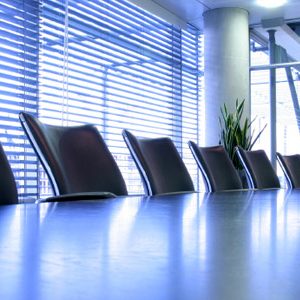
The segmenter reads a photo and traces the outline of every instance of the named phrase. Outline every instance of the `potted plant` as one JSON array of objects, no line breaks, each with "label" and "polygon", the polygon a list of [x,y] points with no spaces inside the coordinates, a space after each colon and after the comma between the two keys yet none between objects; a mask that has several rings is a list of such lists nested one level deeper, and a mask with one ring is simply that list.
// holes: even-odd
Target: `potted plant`
[{"label": "potted plant", "polygon": [[220,144],[222,144],[232,160],[234,165],[237,170],[242,170],[242,167],[235,152],[235,147],[239,146],[246,150],[251,150],[253,146],[260,136],[265,129],[266,124],[259,133],[255,136],[253,129],[251,133],[251,126],[255,119],[251,121],[247,118],[243,118],[243,113],[244,109],[245,99],[239,103],[237,98],[235,105],[235,112],[229,112],[225,104],[221,108],[221,116],[219,119],[221,129],[220,140]]}]

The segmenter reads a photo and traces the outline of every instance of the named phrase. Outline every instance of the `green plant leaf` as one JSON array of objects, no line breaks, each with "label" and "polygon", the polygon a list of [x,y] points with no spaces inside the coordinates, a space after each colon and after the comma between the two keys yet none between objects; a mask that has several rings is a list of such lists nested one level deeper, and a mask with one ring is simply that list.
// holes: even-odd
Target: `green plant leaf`
[{"label": "green plant leaf", "polygon": [[251,150],[253,146],[259,138],[265,129],[267,125],[266,123],[262,129],[254,139],[253,141],[249,146],[249,150]]},{"label": "green plant leaf", "polygon": [[263,128],[255,137],[253,130],[251,133],[251,127],[256,119],[255,117],[251,122],[248,118],[243,118],[244,109],[245,103],[245,98],[240,102],[236,99],[234,112],[229,112],[227,107],[225,103],[220,107],[221,115],[219,118],[219,122],[221,130],[220,135],[220,144],[222,144],[232,160],[236,168],[241,168],[239,161],[235,153],[235,147],[239,146],[246,150],[251,150],[253,146],[257,141],[266,127],[266,124]]}]

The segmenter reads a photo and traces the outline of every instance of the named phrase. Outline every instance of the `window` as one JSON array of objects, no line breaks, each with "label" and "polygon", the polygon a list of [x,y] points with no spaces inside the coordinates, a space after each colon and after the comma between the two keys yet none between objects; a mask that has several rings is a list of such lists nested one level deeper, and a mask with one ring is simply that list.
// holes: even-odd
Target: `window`
[{"label": "window", "polygon": [[[284,68],[276,69],[276,104],[277,116],[276,125],[277,151],[287,155],[299,153],[300,144],[299,133],[300,128],[297,121],[296,112],[293,105],[293,101],[289,84],[286,72]],[[268,132],[270,132],[270,111],[269,78],[269,70],[263,70],[259,71],[251,71],[251,106],[252,118],[257,117],[254,126],[257,132],[266,124],[268,125],[265,132],[255,146],[255,148],[265,149],[268,154],[270,153],[270,141]],[[269,58],[268,53],[265,48],[263,48],[253,42],[252,50],[260,50],[251,52],[251,61],[252,65],[269,65]],[[297,95],[300,95],[299,71],[292,68],[292,83],[295,87]],[[280,167],[277,165],[277,172],[282,182],[282,186],[284,186],[283,174]]]},{"label": "window", "polygon": [[[201,69],[202,62],[201,58],[202,38],[198,30],[190,26],[185,30],[179,29],[124,0],[92,1],[42,0],[39,9],[39,35],[36,40],[39,44],[39,51],[35,48],[34,64],[38,71],[33,78],[38,94],[38,100],[34,98],[34,104],[20,107],[15,110],[13,118],[17,118],[18,111],[23,110],[35,114],[45,123],[61,125],[74,125],[86,123],[95,124],[106,141],[118,164],[126,181],[130,193],[139,193],[143,191],[138,173],[122,138],[121,132],[123,128],[131,130],[134,134],[145,137],[168,136],[172,138],[183,157],[197,186],[198,171],[187,145],[188,140],[199,142],[200,133],[201,91],[202,74]],[[36,182],[36,191],[42,196],[52,194],[43,170],[39,166],[38,179],[34,169],[32,177]],[[36,161],[27,143],[20,142],[23,148],[17,150],[28,160],[27,156]],[[23,96],[22,103],[29,103]],[[14,128],[19,128],[19,124],[15,123]]]},{"label": "window", "polygon": [[[269,79],[269,70],[263,70],[259,71],[252,71],[251,74],[251,120],[255,119],[253,126],[253,128],[257,134],[267,123],[265,131],[257,142],[254,146],[255,149],[264,149],[269,156],[270,154],[270,141],[269,137],[270,127],[270,118]],[[257,44],[252,41],[251,61],[251,65],[269,65],[269,57],[264,48]]]}]

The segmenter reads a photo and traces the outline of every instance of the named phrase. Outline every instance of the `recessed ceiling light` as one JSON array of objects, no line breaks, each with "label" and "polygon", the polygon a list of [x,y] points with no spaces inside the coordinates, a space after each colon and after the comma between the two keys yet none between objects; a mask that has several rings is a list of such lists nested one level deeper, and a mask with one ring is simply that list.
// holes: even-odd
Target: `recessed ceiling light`
[{"label": "recessed ceiling light", "polygon": [[258,0],[256,1],[258,5],[269,8],[272,8],[281,6],[287,2],[287,0]]}]

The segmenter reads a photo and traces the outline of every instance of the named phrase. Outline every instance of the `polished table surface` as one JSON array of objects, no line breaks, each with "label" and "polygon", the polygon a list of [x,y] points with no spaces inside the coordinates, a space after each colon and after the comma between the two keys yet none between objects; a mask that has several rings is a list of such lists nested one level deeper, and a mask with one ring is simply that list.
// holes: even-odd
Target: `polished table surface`
[{"label": "polished table surface", "polygon": [[209,195],[200,193],[153,197],[122,197],[97,201],[88,201],[0,206],[0,300],[7,300],[29,299],[33,300],[100,299],[106,300],[123,299],[159,300],[194,299],[210,300],[277,299],[300,299],[300,191],[270,190],[271,191],[217,193]]}]

